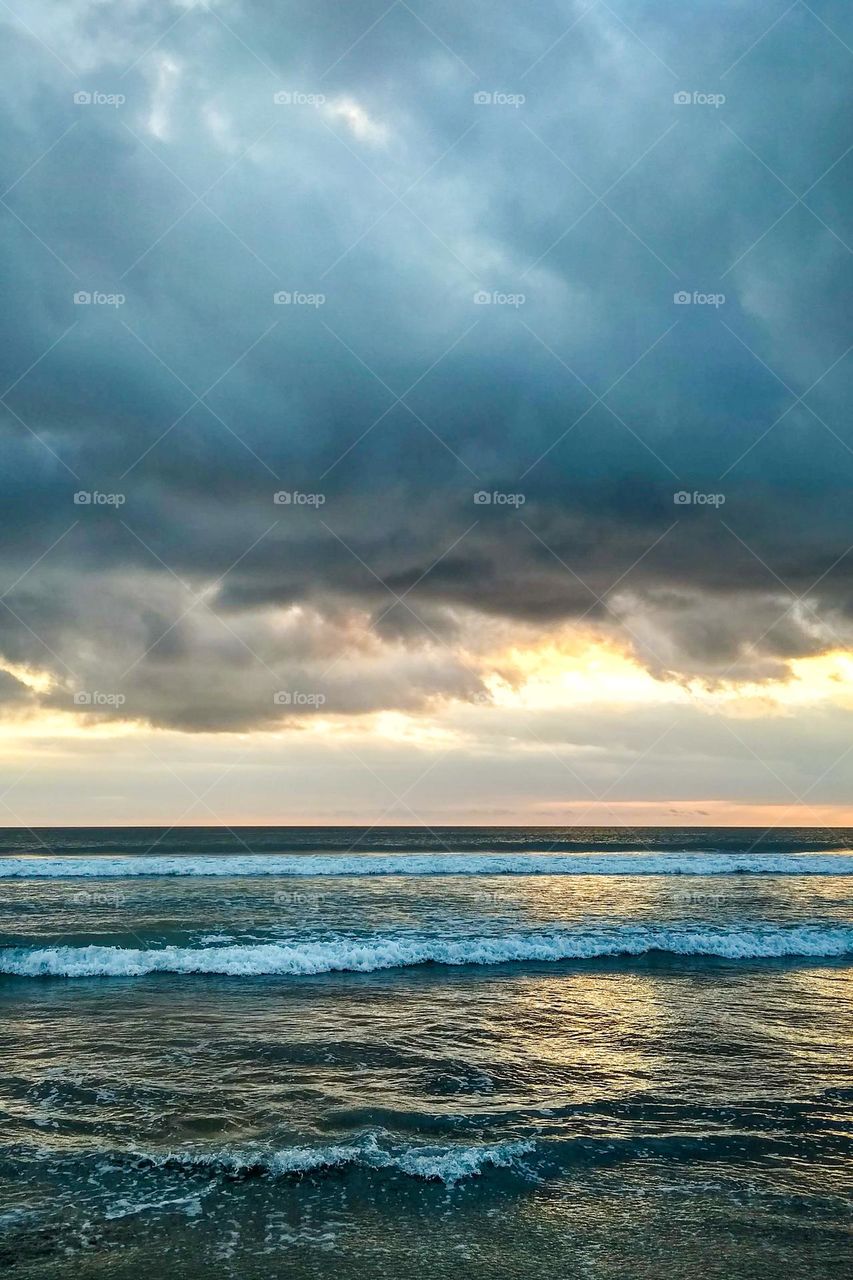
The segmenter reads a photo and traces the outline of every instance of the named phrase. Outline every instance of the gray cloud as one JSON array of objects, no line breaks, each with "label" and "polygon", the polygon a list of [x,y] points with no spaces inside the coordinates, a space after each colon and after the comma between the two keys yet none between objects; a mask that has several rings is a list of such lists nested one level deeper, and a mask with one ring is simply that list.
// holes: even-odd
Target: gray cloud
[{"label": "gray cloud", "polygon": [[[301,4],[280,12],[252,3],[57,6],[43,1],[4,18],[8,66],[1,90],[12,123],[2,161],[5,300],[0,317],[5,461],[0,498],[3,582],[0,653],[56,674],[55,702],[103,677],[119,684],[141,719],[186,728],[247,728],[281,714],[265,701],[272,678],[310,687],[340,658],[326,693],[334,710],[411,709],[481,691],[462,654],[465,629],[477,613],[528,623],[581,617],[620,631],[654,669],[685,675],[778,675],[786,659],[848,642],[853,590],[849,503],[851,475],[849,128],[843,96],[852,18],[840,0],[796,9],[762,40],[769,18],[741,0],[697,4],[676,19],[664,4],[584,7],[555,1],[527,14],[510,5],[398,5],[362,38],[382,4]],[[360,667],[352,620],[373,618],[384,656],[370,675]],[[726,94],[723,106],[673,103],[678,91]],[[475,92],[525,94],[523,106],[474,103]],[[323,495],[323,506],[273,503],[275,491]],[[76,491],[123,495],[123,504],[74,505]],[[673,503],[675,492],[724,495],[724,506]],[[77,291],[124,295],[123,305],[73,303]],[[326,296],[323,305],[273,303],[275,291]],[[523,496],[524,506],[474,503],[476,491]],[[475,292],[526,296],[523,305],[474,303]],[[125,96],[124,104],[73,103],[77,92]],[[277,105],[276,91],[326,99]],[[180,616],[203,589],[220,622],[201,605]],[[694,295],[725,294],[722,306],[692,301]]]}]

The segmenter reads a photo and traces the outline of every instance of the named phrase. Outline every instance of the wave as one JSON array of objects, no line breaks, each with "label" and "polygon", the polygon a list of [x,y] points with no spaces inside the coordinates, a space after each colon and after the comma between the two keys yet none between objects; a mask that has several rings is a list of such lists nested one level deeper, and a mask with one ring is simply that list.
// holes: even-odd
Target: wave
[{"label": "wave", "polygon": [[535,1144],[530,1140],[511,1141],[489,1145],[418,1146],[407,1148],[381,1146],[375,1134],[370,1134],[354,1143],[321,1147],[293,1146],[275,1150],[262,1149],[207,1151],[180,1151],[157,1154],[133,1152],[133,1160],[144,1167],[243,1178],[257,1176],[283,1177],[307,1175],[355,1167],[373,1170],[394,1170],[410,1177],[454,1186],[466,1179],[478,1176],[487,1168],[507,1168],[513,1166],[520,1156],[533,1152]]},{"label": "wave", "polygon": [[[645,1132],[628,1135],[610,1132],[567,1135],[538,1127],[534,1136],[476,1143],[409,1144],[382,1127],[360,1132],[341,1142],[324,1145],[257,1145],[211,1148],[185,1146],[165,1151],[132,1149],[79,1151],[71,1155],[55,1147],[40,1147],[16,1152],[16,1169],[23,1158],[35,1162],[47,1161],[115,1190],[124,1171],[172,1175],[192,1180],[197,1195],[200,1181],[294,1180],[313,1179],[353,1172],[401,1174],[406,1177],[451,1188],[494,1170],[507,1170],[537,1182],[575,1170],[613,1167],[633,1163],[737,1166],[741,1169],[796,1158],[827,1163],[827,1133],[820,1131],[758,1131],[730,1126],[731,1117],[724,1117],[725,1128],[706,1127],[700,1132]],[[147,1200],[128,1208],[125,1198],[106,1217],[122,1217],[127,1213],[195,1203],[195,1196],[162,1198]],[[832,1142],[832,1160],[849,1161],[852,1146],[845,1134]]]},{"label": "wave", "polygon": [[634,855],[554,854],[477,855],[458,853],[419,855],[341,855],[192,855],[158,856],[136,855],[42,857],[26,855],[0,858],[0,878],[42,879],[90,877],[105,878],[183,876],[228,877],[263,876],[378,876],[621,875],[660,876],[673,875],[853,875],[853,854],[638,854]]},{"label": "wave", "polygon": [[710,927],[674,926],[616,926],[597,929],[452,938],[418,935],[375,935],[361,940],[341,935],[286,943],[244,944],[210,947],[127,948],[101,945],[36,948],[10,948],[0,952],[0,973],[22,977],[135,977],[158,973],[236,976],[313,975],[335,972],[367,972],[432,964],[445,966],[494,965],[525,961],[545,962],[643,956],[654,952],[679,957],[708,957],[732,960],[747,960],[807,957],[832,958],[853,955],[853,928],[811,925],[787,926],[757,924],[750,926]]}]

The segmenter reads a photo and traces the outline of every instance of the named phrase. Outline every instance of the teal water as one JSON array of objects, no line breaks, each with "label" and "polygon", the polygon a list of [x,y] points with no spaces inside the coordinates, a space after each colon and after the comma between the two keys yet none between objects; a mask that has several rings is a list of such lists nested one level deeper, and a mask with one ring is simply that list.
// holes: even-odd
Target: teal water
[{"label": "teal water", "polygon": [[801,868],[793,844],[784,873],[651,873],[648,851],[638,852],[638,870],[486,875],[460,862],[454,874],[99,875],[95,856],[74,875],[16,874],[0,878],[0,1026],[4,1067],[0,1089],[0,1257],[18,1277],[259,1276],[277,1275],[542,1277],[777,1276],[792,1267],[808,1277],[847,1276],[853,1255],[853,876]]}]

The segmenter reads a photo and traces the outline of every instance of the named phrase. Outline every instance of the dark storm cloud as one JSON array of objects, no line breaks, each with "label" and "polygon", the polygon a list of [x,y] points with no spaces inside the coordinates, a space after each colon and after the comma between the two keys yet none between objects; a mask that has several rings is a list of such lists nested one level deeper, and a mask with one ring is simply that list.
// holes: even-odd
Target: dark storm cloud
[{"label": "dark storm cloud", "polygon": [[[350,4],[96,5],[82,1],[3,13],[7,66],[1,91],[10,128],[2,164],[5,300],[2,308],[4,608],[0,609],[0,646],[8,660],[51,669],[69,691],[122,685],[141,718],[188,727],[240,727],[282,714],[266,700],[271,677],[314,689],[330,662],[343,655],[329,699],[337,710],[414,707],[441,693],[470,697],[479,686],[458,651],[460,618],[477,612],[539,623],[583,616],[603,627],[623,624],[651,666],[676,672],[777,674],[784,659],[848,642],[853,593],[850,516],[851,249],[849,123],[842,89],[850,74],[851,12],[841,1],[796,7],[764,37],[779,12],[734,0],[676,11],[662,3],[516,5]],[[385,677],[344,678],[358,660],[357,616],[390,646]],[[78,291],[125,300],[74,304]],[[477,104],[476,92],[526,99]],[[303,607],[283,625],[270,610]],[[275,504],[275,492],[319,497]]]},{"label": "dark storm cloud", "polygon": [[1,671],[0,676],[0,704],[5,710],[14,709],[25,709],[28,705],[32,705],[34,701],[32,691],[23,683],[6,671]]}]

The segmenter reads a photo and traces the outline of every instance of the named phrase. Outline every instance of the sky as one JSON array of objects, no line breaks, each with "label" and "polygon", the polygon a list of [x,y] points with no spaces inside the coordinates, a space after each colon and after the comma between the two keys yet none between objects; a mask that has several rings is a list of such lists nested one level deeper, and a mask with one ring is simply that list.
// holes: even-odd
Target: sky
[{"label": "sky", "polygon": [[249,823],[840,825],[853,822],[853,434],[852,9],[844,0],[543,0],[537,6],[504,0],[301,0],[273,5],[256,0],[1,0],[4,135],[0,173],[4,294],[0,315],[0,826]]}]

